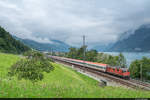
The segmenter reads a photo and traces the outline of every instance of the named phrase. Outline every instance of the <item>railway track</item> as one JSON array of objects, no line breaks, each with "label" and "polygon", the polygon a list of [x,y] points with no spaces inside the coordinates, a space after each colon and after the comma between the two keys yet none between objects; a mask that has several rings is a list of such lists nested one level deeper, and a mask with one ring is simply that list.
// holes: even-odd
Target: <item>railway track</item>
[{"label": "railway track", "polygon": [[149,87],[150,87],[150,83],[144,82],[139,80],[131,79],[130,80],[130,81],[144,86]]},{"label": "railway track", "polygon": [[79,64],[65,61],[61,59],[56,58],[58,59],[51,58],[56,61],[70,66],[75,65],[73,66],[81,69],[82,69],[82,70],[90,72],[101,76],[114,81],[121,84],[134,89],[137,89],[150,90],[150,84],[146,83],[136,80],[133,79],[127,80],[114,76],[107,73],[101,72],[95,69],[94,69],[87,67],[84,65]]}]

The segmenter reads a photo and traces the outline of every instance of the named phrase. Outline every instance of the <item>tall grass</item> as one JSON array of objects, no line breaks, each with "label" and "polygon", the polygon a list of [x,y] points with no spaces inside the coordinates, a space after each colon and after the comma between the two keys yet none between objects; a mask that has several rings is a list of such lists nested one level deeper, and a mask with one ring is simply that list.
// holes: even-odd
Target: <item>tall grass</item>
[{"label": "tall grass", "polygon": [[94,80],[75,71],[70,68],[64,67],[63,65],[52,63],[55,68],[55,70],[50,73],[44,73],[44,79],[34,84],[31,82],[27,80],[17,80],[16,76],[11,79],[7,76],[8,68],[19,59],[19,57],[14,55],[2,54],[0,54],[0,75],[1,73],[0,80],[0,97],[8,97],[12,98],[14,97],[18,98],[23,97],[25,98],[34,97],[32,98],[36,97],[40,98],[41,97],[48,98],[50,97],[55,98],[64,97],[69,98],[67,97],[76,98],[76,97],[81,98],[93,97],[95,98],[99,97],[104,98],[117,98],[115,97],[122,98],[142,98],[146,97],[146,98],[150,97],[150,92],[143,91],[137,90],[126,89],[121,87],[109,87],[111,86],[105,87],[103,88],[98,86],[98,81]]}]

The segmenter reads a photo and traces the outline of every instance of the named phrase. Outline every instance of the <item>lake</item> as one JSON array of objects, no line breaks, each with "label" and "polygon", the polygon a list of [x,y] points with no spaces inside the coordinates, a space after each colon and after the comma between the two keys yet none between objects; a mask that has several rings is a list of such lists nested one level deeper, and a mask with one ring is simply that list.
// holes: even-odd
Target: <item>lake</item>
[{"label": "lake", "polygon": [[[128,68],[132,61],[133,61],[137,59],[142,59],[143,56],[150,58],[150,53],[144,52],[122,52],[122,53],[125,57],[125,59],[126,57]],[[102,53],[110,54],[115,56],[119,54],[119,52],[104,52]]]}]

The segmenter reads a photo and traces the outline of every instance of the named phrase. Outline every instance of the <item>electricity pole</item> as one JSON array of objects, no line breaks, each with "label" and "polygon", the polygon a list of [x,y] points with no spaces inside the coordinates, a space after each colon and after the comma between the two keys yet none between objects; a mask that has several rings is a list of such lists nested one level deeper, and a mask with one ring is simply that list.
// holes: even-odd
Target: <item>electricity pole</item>
[{"label": "electricity pole", "polygon": [[51,51],[53,57],[53,48],[51,48]]},{"label": "electricity pole", "polygon": [[83,57],[83,61],[85,61],[85,50],[86,52],[85,43],[85,35],[83,35],[83,50],[84,48]]},{"label": "electricity pole", "polygon": [[140,76],[142,82],[142,63],[141,61],[140,67],[141,71],[140,69],[141,72],[140,73],[141,75],[140,74],[141,78]]},{"label": "electricity pole", "polygon": [[52,56],[51,50],[52,51],[50,46],[50,55]]}]

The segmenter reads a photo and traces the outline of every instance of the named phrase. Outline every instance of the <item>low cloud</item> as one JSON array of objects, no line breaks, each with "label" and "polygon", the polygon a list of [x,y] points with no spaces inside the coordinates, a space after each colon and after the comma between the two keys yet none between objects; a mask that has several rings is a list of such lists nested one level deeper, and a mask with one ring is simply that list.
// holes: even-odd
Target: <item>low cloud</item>
[{"label": "low cloud", "polygon": [[55,39],[63,41],[73,46],[78,46],[82,45],[82,36],[86,34],[86,43],[91,47],[98,44],[105,44],[115,42],[120,35],[125,31],[136,28],[143,24],[150,23],[150,15],[149,11],[150,7],[150,0],[133,0],[135,1],[127,0],[0,0],[0,25],[10,32],[12,34],[17,36],[21,38],[31,39],[40,42],[52,42],[48,39]]}]

